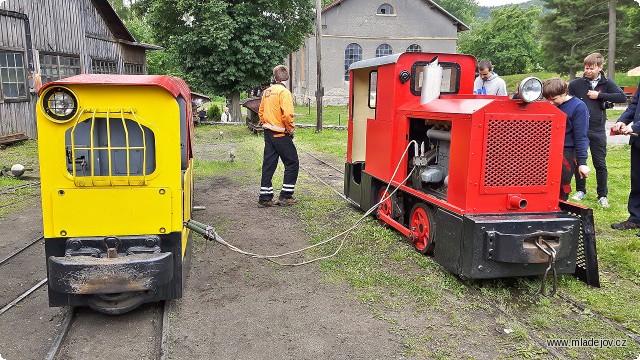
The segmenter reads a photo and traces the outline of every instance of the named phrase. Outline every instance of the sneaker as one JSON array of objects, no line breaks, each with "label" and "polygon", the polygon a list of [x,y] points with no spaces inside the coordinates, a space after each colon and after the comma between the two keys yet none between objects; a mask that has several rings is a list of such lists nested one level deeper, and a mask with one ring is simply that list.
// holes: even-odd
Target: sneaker
[{"label": "sneaker", "polygon": [[271,207],[276,206],[281,204],[277,201],[271,200],[259,200],[258,205],[259,207],[263,208],[267,207]]},{"label": "sneaker", "polygon": [[632,221],[627,220],[622,222],[611,224],[611,228],[617,230],[621,230],[636,229],[640,228],[640,224],[632,222]]},{"label": "sneaker", "polygon": [[289,206],[298,203],[298,200],[292,197],[293,198],[280,198],[279,200],[280,204],[284,206]]},{"label": "sneaker", "polygon": [[579,201],[584,199],[586,196],[585,192],[581,191],[578,191],[573,195],[572,199]]},{"label": "sneaker", "polygon": [[601,206],[605,208],[609,208],[610,205],[609,205],[607,197],[600,197],[598,200],[598,202]]}]

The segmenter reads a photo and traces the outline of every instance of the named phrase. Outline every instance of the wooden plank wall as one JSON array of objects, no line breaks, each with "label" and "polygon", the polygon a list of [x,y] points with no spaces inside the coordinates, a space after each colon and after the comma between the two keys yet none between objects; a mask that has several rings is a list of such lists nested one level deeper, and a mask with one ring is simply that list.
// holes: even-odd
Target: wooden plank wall
[{"label": "wooden plank wall", "polygon": [[0,48],[7,50],[26,50],[25,39],[25,28],[24,21],[21,19],[0,15]]},{"label": "wooden plank wall", "polygon": [[[118,65],[118,72],[123,73],[123,62],[145,63],[145,52],[143,48],[121,44],[114,39],[108,26],[94,6],[91,0],[6,0],[0,3],[0,9],[18,12],[27,15],[30,23],[34,66],[37,74],[39,70],[39,54],[44,53],[80,56],[82,73],[91,73],[91,61],[95,59],[116,61]],[[0,103],[0,136],[22,131],[32,138],[37,136],[35,113],[37,94],[31,94],[28,101]],[[24,20],[0,15],[0,50],[22,51],[26,62],[27,58]]]},{"label": "wooden plank wall", "polygon": [[29,101],[8,103],[0,104],[0,135],[6,135],[21,132],[25,133],[29,137],[34,139],[37,135],[37,130],[35,118],[35,108],[37,100],[37,97],[31,96]]}]

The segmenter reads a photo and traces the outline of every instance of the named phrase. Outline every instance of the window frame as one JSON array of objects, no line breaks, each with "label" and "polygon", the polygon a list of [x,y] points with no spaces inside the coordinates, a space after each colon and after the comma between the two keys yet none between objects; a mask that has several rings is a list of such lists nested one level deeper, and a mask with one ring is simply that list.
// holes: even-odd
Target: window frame
[{"label": "window frame", "polygon": [[[415,44],[415,43],[410,45],[406,48],[405,52],[413,53],[416,52],[422,52],[422,48],[419,44]],[[412,50],[408,50],[412,47],[413,47],[416,46],[418,50],[419,51]]]},{"label": "window frame", "polygon": [[[368,91],[368,107],[375,110],[377,106],[377,92],[378,86],[377,88],[378,82],[377,83],[378,77],[378,71],[377,69],[369,72]],[[375,73],[376,82],[375,87],[375,98],[376,98],[375,102],[373,106],[371,106],[371,99],[372,89],[371,84],[372,86],[372,81],[371,81],[373,73]]]},{"label": "window frame", "polygon": [[[379,57],[391,55],[393,54],[393,48],[390,44],[386,43],[382,43],[384,44],[381,44],[376,48],[375,55],[376,58]],[[389,53],[387,54],[379,54],[380,49],[384,46],[388,47]]]},{"label": "window frame", "polygon": [[[459,63],[451,62],[439,62],[439,66],[450,68],[456,68],[458,76],[457,77],[454,89],[454,91],[448,92],[441,92],[441,94],[455,94],[459,93],[460,89],[460,81],[461,67]],[[417,67],[422,66],[426,66],[430,63],[427,61],[418,61],[414,62],[411,69],[410,90],[413,95],[420,96],[422,92],[415,90],[416,72]]]},{"label": "window frame", "polygon": [[[94,74],[119,74],[118,69],[118,65],[116,60],[103,59],[97,58],[92,58],[91,63],[91,73]],[[115,72],[101,72],[103,71],[97,72],[94,70],[98,69],[102,69],[106,66],[108,70],[112,64]]]},{"label": "window frame", "polygon": [[[395,16],[396,14],[395,9],[391,4],[387,3],[382,3],[384,4],[379,5],[376,11],[376,15],[381,16]],[[386,13],[380,12],[384,9],[389,9],[390,11],[390,13]]]},{"label": "window frame", "polygon": [[[348,82],[349,80],[350,82],[350,76],[349,69],[350,65],[354,63],[363,59],[363,51],[362,46],[361,46],[357,43],[349,43],[346,48],[345,46],[344,56],[344,60],[345,70],[343,76],[344,81]],[[351,45],[355,45],[358,47],[359,53],[359,59],[357,60],[351,61],[348,65],[347,62],[347,51]]]},{"label": "window frame", "polygon": [[[9,67],[7,61],[7,66],[3,67],[0,64],[0,103],[9,103],[26,102],[30,101],[30,94],[28,84],[28,76],[27,65],[25,61],[26,55],[24,50],[3,48],[0,48],[0,54],[14,54],[14,67]],[[22,83],[22,86],[24,90],[24,95],[20,96],[19,86],[18,89],[18,97],[7,97],[5,94],[5,89],[3,84],[21,84],[17,79],[19,76],[17,69],[21,69],[23,78]],[[15,71],[16,81],[13,82],[9,81],[5,82],[2,76],[2,69],[6,69],[6,73],[9,74],[9,69],[13,69]],[[22,68],[15,66],[15,54],[21,55]]]},{"label": "window frame", "polygon": [[[123,68],[123,74],[130,75],[144,75],[145,71],[144,64],[142,63],[125,62]],[[138,66],[140,70],[140,72],[130,71],[132,67],[135,71],[137,68]]]},{"label": "window frame", "polygon": [[[38,57],[40,70],[40,75],[42,79],[43,84],[49,82],[49,81],[45,81],[45,78],[43,73],[43,56],[50,56],[56,59],[57,74],[57,78],[50,80],[51,81],[54,81],[77,75],[82,74],[82,61],[80,55],[59,53],[55,53],[41,52]],[[74,60],[77,60],[77,73],[67,76],[61,77],[62,72],[60,71],[63,69],[76,69],[76,67],[72,65],[70,66],[60,65],[60,59],[62,58]],[[45,64],[46,65],[50,64]],[[49,66],[44,66],[45,67]]]}]

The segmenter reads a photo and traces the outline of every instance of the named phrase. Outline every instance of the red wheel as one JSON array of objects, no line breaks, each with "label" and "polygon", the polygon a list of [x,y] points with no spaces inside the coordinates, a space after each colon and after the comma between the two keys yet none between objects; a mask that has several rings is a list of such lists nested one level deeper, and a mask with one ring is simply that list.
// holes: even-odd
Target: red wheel
[{"label": "red wheel", "polygon": [[[389,196],[389,192],[386,191],[386,188],[383,188],[379,191],[378,202],[382,201],[378,206],[378,218],[380,218],[379,214],[383,214],[389,217],[392,217],[393,211],[393,205],[391,197]],[[386,199],[383,201],[381,200]]]},{"label": "red wheel", "polygon": [[416,250],[417,251],[423,254],[432,254],[435,246],[433,240],[432,211],[423,204],[417,204],[412,209],[410,221],[411,239]]}]

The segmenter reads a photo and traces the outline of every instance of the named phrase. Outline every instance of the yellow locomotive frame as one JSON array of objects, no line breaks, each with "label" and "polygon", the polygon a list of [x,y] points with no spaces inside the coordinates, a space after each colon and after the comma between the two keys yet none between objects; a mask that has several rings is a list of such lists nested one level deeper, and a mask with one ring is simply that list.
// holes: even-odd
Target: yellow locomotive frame
[{"label": "yellow locomotive frame", "polygon": [[184,277],[188,268],[190,231],[182,225],[191,218],[193,181],[193,127],[189,89],[181,79],[166,76],[98,75],[80,75],[47,84],[41,89],[37,109],[43,224],[49,281],[49,301],[51,306],[86,305],[105,313],[120,313],[128,311],[145,302],[181,297]]}]

